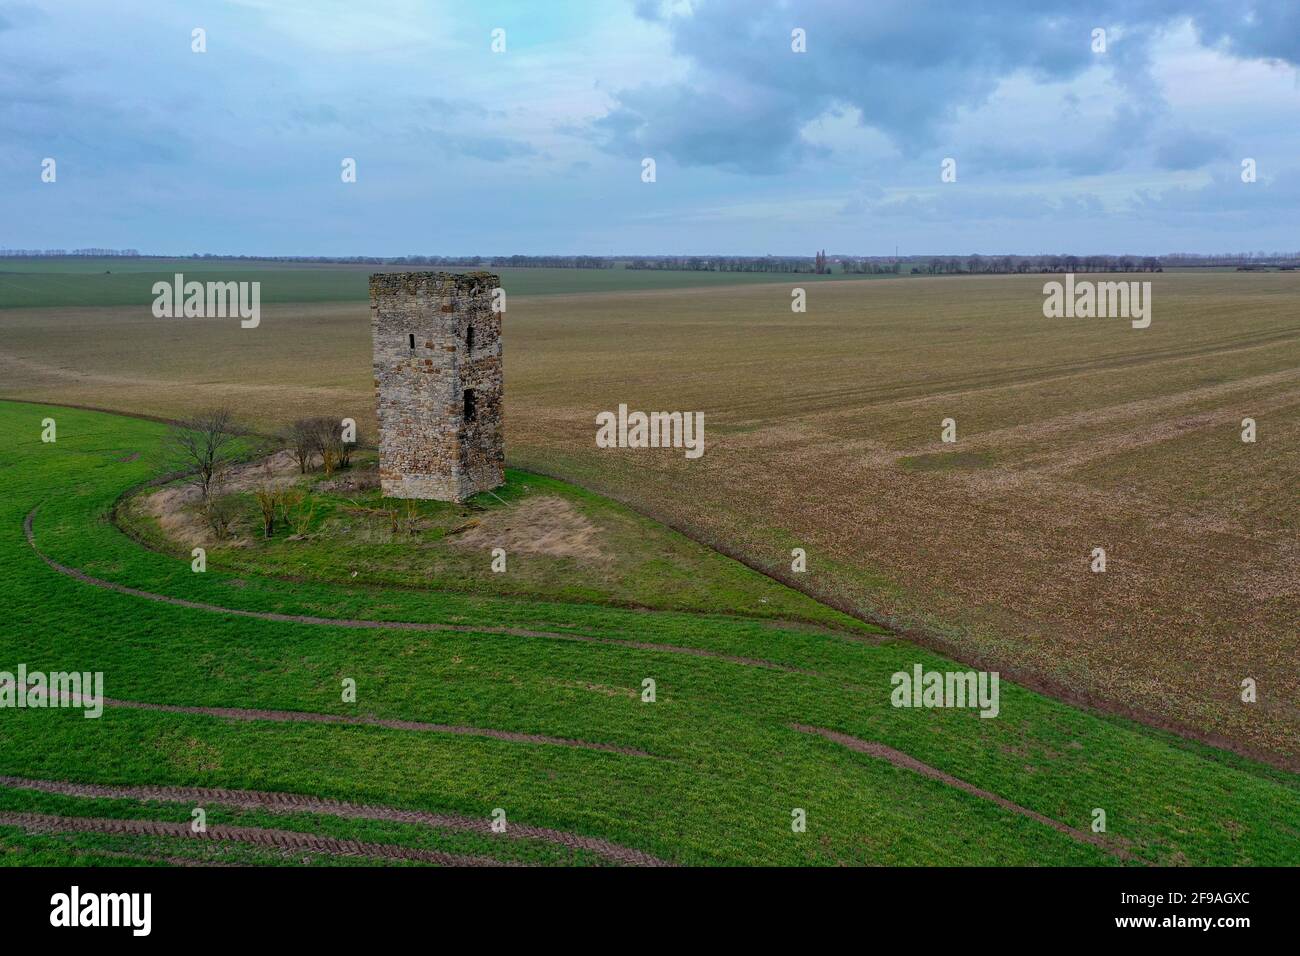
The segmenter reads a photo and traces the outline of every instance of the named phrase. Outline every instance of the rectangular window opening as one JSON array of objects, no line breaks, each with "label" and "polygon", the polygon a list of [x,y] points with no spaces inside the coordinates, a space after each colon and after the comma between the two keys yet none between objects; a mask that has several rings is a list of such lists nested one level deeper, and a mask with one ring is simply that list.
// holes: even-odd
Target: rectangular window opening
[{"label": "rectangular window opening", "polygon": [[464,412],[463,417],[465,422],[472,422],[475,418],[475,392],[471,389],[464,390]]}]

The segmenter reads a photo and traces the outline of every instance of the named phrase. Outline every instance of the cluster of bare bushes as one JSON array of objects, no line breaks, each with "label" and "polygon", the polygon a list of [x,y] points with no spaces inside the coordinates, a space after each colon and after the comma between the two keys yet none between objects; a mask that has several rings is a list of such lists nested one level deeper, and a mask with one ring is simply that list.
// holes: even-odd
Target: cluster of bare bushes
[{"label": "cluster of bare bushes", "polygon": [[273,535],[277,523],[290,528],[295,535],[302,535],[307,532],[315,512],[315,500],[309,497],[298,487],[277,482],[268,464],[259,482],[253,487],[252,494],[259,507],[261,525],[264,537],[269,538]]},{"label": "cluster of bare bushes", "polygon": [[[166,470],[183,475],[197,493],[198,509],[213,535],[220,541],[230,537],[244,503],[233,491],[230,480],[240,456],[261,443],[237,423],[229,407],[209,409],[174,424],[164,440],[162,455]],[[317,460],[327,478],[339,469],[349,467],[359,439],[354,427],[346,429],[340,419],[317,417],[294,422],[280,436],[299,467],[300,474],[307,474]],[[314,500],[281,476],[277,479],[268,457],[251,486],[246,485],[258,507],[263,536],[271,537],[277,525],[288,527],[296,534],[304,534],[310,525],[315,509]]]},{"label": "cluster of bare bushes", "polygon": [[327,417],[317,417],[297,420],[284,429],[281,436],[298,464],[301,474],[308,473],[314,460],[319,459],[326,478],[330,477],[337,469],[350,467],[352,454],[360,440],[360,434],[348,435],[340,420]]}]

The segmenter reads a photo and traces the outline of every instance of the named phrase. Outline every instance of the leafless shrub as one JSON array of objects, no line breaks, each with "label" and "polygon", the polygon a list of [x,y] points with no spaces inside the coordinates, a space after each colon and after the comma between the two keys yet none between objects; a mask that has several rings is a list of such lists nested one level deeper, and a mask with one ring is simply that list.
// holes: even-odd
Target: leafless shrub
[{"label": "leafless shrub", "polygon": [[302,535],[306,533],[310,527],[314,516],[315,504],[315,498],[306,498],[305,503],[301,503],[293,507],[290,514],[290,519],[295,534]]},{"label": "leafless shrub", "polygon": [[341,420],[327,417],[318,417],[304,423],[310,433],[313,451],[320,456],[326,477],[331,476],[336,469],[350,467],[351,456],[360,439],[359,433],[352,442],[344,442],[344,432]]},{"label": "leafless shrub", "polygon": [[285,526],[291,528],[294,535],[303,535],[309,529],[315,508],[315,499],[305,494],[301,489],[292,486],[280,488],[276,502],[280,515],[280,519]]},{"label": "leafless shrub", "polygon": [[279,510],[280,520],[286,525],[290,524],[291,516],[301,503],[305,497],[302,489],[290,486],[280,488],[276,501],[276,505]]},{"label": "leafless shrub", "polygon": [[174,425],[169,431],[163,443],[163,455],[170,469],[191,473],[191,483],[199,489],[202,500],[206,505],[224,470],[233,462],[237,446],[237,429],[232,412],[225,406],[199,413]]},{"label": "leafless shrub", "polygon": [[200,505],[201,512],[216,540],[225,540],[230,536],[236,517],[240,509],[240,502],[237,495],[222,493],[214,486]]},{"label": "leafless shrub", "polygon": [[312,419],[298,419],[282,430],[281,436],[297,463],[301,474],[306,474],[317,451],[317,422]]},{"label": "leafless shrub", "polygon": [[276,493],[273,489],[258,488],[253,490],[253,495],[259,506],[261,514],[264,537],[268,538],[272,536],[275,524],[276,500]]},{"label": "leafless shrub", "polygon": [[420,516],[416,501],[407,499],[399,503],[393,502],[380,509],[359,509],[364,513],[380,516],[386,521],[390,536],[395,537],[402,535],[413,536],[416,532]]},{"label": "leafless shrub", "polygon": [[351,454],[362,444],[363,436],[358,426],[353,436],[353,441],[349,442],[342,441],[341,432],[339,445],[340,449],[340,466],[344,468],[350,467],[351,463]]},{"label": "leafless shrub", "polygon": [[415,501],[409,499],[404,503],[402,518],[402,530],[406,535],[411,536],[416,533],[419,516],[418,506]]},{"label": "leafless shrub", "polygon": [[274,532],[276,513],[282,494],[282,490],[276,486],[269,463],[264,465],[262,477],[252,491],[253,496],[259,507],[264,537],[270,538]]}]

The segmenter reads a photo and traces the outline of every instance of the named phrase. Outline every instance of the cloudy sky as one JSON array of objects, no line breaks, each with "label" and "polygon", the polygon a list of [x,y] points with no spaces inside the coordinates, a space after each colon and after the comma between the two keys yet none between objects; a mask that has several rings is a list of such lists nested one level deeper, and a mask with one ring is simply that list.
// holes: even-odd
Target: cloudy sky
[{"label": "cloudy sky", "polygon": [[[809,254],[817,248],[858,253],[1144,253],[1300,250],[1300,4],[1297,0],[1000,2],[895,0],[461,0],[0,0],[0,247],[136,247],[146,252],[341,255],[566,253]],[[46,157],[56,159],[57,182],[40,181]],[[1242,183],[1242,160],[1254,159],[1258,181]],[[956,182],[940,181],[944,159],[956,160]],[[357,182],[342,182],[341,163],[356,160]],[[206,53],[193,53],[192,31],[206,30]],[[641,181],[646,157],[656,160],[656,182]],[[791,50],[795,28],[806,34],[806,53]],[[491,49],[496,29],[504,30],[505,52]],[[1105,52],[1093,50],[1096,29],[1105,30]]]}]

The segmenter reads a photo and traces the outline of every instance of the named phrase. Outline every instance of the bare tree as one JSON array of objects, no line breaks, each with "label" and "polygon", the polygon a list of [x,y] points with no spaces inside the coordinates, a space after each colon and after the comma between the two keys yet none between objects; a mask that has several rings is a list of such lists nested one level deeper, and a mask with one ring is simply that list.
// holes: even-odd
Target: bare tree
[{"label": "bare tree", "polygon": [[237,432],[232,411],[225,406],[198,413],[174,425],[164,439],[164,455],[175,470],[184,470],[191,475],[190,481],[199,489],[204,503],[210,499],[215,485],[223,472],[234,459],[237,448]]},{"label": "bare tree", "polygon": [[352,442],[344,442],[342,420],[326,417],[321,417],[310,420],[314,451],[321,456],[323,470],[328,478],[338,468],[349,467],[351,455],[360,440],[360,435],[356,436],[356,440]]},{"label": "bare tree", "polygon": [[329,417],[319,417],[311,420],[314,450],[320,456],[323,470],[326,477],[330,477],[339,465],[341,457],[341,426]]},{"label": "bare tree", "polygon": [[282,437],[300,468],[300,474],[306,474],[311,464],[311,460],[317,449],[316,419],[298,419],[282,431]]}]

